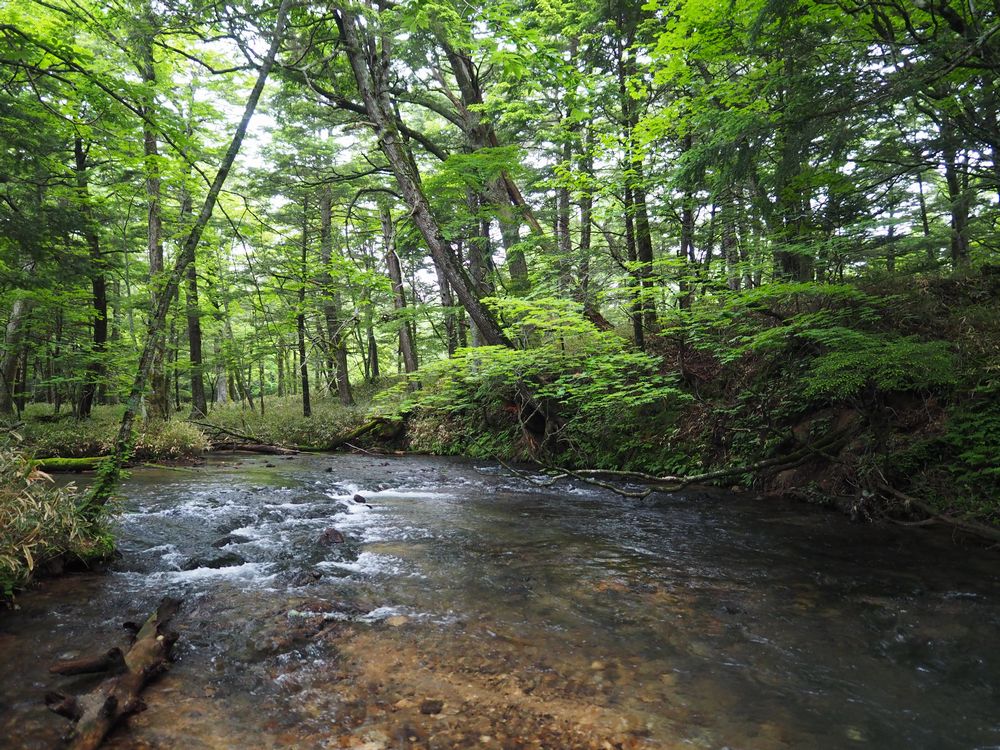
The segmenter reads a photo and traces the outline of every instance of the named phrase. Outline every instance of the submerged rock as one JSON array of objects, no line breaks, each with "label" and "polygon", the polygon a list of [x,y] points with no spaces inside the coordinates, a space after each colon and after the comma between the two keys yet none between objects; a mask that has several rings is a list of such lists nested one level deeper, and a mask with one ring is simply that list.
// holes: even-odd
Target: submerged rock
[{"label": "submerged rock", "polygon": [[[323,575],[319,570],[301,570],[299,571],[290,573],[287,579],[289,584],[297,587],[306,586],[315,583],[321,579]],[[291,616],[291,612],[288,614]]]},{"label": "submerged rock", "polygon": [[432,715],[441,713],[444,704],[442,700],[432,699],[424,699],[420,706],[420,712],[425,715]]},{"label": "submerged rock", "polygon": [[212,548],[221,548],[231,544],[242,544],[252,541],[249,537],[237,534],[229,534],[211,543]]},{"label": "submerged rock", "polygon": [[242,565],[247,562],[245,558],[233,552],[213,556],[195,557],[190,559],[182,566],[182,570],[188,571],[203,568],[218,569]]},{"label": "submerged rock", "polygon": [[343,534],[338,530],[330,526],[321,533],[317,541],[318,543],[323,545],[344,543],[346,540]]}]

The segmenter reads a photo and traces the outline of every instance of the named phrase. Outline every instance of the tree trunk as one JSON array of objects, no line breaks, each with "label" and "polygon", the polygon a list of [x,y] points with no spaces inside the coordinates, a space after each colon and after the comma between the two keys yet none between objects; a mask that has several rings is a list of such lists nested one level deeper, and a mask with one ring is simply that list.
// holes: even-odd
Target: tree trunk
[{"label": "tree trunk", "polygon": [[321,284],[324,296],[323,309],[331,364],[339,398],[342,405],[348,406],[354,403],[349,378],[345,326],[340,320],[340,293],[334,289],[330,268],[332,256],[331,205],[331,194],[328,186],[321,191],[320,202],[321,226]]},{"label": "tree trunk", "polygon": [[[5,331],[3,356],[0,360],[0,377],[2,381],[0,385],[0,414],[13,414],[15,402],[14,396],[17,386],[18,365],[20,356],[24,325],[32,305],[30,300],[26,298],[16,298],[12,304]],[[35,271],[36,263],[35,259],[29,259],[23,267],[26,274],[30,275]]]},{"label": "tree trunk", "polygon": [[424,194],[416,164],[408,147],[401,139],[388,95],[389,57],[388,41],[383,37],[381,52],[378,56],[351,11],[336,10],[337,20],[344,47],[373,129],[402,194],[410,210],[410,217],[424,238],[435,264],[442,269],[458,299],[478,326],[487,343],[512,347],[511,343],[490,311],[482,303],[474,291],[473,284],[455,257],[454,250],[446,240]]},{"label": "tree trunk", "polygon": [[[148,205],[147,216],[147,246],[150,278],[151,300],[153,315],[160,305],[161,298],[169,302],[171,295],[167,295],[163,283],[164,260],[162,239],[161,188],[157,133],[153,123],[156,117],[154,88],[156,81],[153,47],[158,26],[151,3],[144,6],[143,29],[140,54],[142,63],[141,76],[146,89],[141,110],[143,117],[143,137],[145,164],[145,187]],[[150,414],[154,418],[167,419],[170,412],[168,382],[165,371],[165,339],[161,335],[154,338],[155,345],[151,367],[151,393],[149,401]]]},{"label": "tree trunk", "polygon": [[391,215],[387,206],[382,206],[380,212],[384,246],[389,278],[391,282],[393,294],[393,304],[397,314],[397,320],[399,327],[399,350],[403,360],[405,372],[410,373],[415,372],[418,368],[416,352],[409,325],[405,313],[407,306],[400,263],[395,250],[395,235]]},{"label": "tree trunk", "polygon": [[967,266],[969,261],[969,238],[968,234],[969,214],[969,192],[967,188],[967,170],[963,169],[958,159],[957,151],[954,144],[955,136],[953,128],[946,122],[941,128],[942,145],[951,224],[950,253],[953,267],[957,269]]},{"label": "tree trunk", "polygon": [[636,267],[637,259],[637,254],[633,216],[631,209],[633,200],[632,189],[626,184],[624,191],[624,203],[625,211],[624,216],[626,248],[626,257],[633,274],[631,295],[632,299],[631,318],[635,343],[637,348],[641,350],[645,350],[644,330],[643,326],[642,279]]},{"label": "tree trunk", "polygon": [[303,219],[301,245],[300,270],[301,276],[298,294],[297,328],[299,361],[302,396],[302,408],[304,417],[311,417],[311,406],[307,360],[305,307],[306,287],[308,276],[308,197],[303,201]]},{"label": "tree trunk", "polygon": [[79,418],[85,418],[90,416],[104,373],[104,361],[108,332],[108,309],[107,286],[99,237],[90,202],[87,158],[89,149],[84,149],[83,138],[77,137],[74,141],[75,173],[81,216],[82,233],[88,245],[91,269],[92,302],[94,311],[92,347],[77,412]]}]

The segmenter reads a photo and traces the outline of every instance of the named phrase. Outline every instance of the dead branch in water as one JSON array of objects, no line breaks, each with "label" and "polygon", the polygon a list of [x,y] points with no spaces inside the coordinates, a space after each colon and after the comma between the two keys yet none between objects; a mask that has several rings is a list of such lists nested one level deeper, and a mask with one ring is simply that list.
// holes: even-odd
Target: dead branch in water
[{"label": "dead branch in water", "polygon": [[181,604],[181,600],[165,597],[139,630],[127,653],[116,648],[98,656],[57,663],[49,669],[54,673],[68,675],[98,672],[106,672],[109,676],[88,693],[76,697],[54,692],[46,695],[46,705],[53,711],[72,720],[76,724],[64,738],[65,747],[71,750],[96,750],[107,735],[121,719],[144,708],[140,693],[156,675],[166,669],[171,650],[178,637],[169,627]]}]

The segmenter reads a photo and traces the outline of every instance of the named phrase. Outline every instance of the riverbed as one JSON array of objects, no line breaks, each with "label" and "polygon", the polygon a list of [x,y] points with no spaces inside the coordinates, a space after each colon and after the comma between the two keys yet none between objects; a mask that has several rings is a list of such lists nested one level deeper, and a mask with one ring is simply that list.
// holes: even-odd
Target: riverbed
[{"label": "riverbed", "polygon": [[138,469],[124,485],[119,534],[122,554],[107,574],[77,574],[49,581],[17,597],[18,610],[0,612],[0,748],[51,748],[68,723],[43,709],[47,690],[84,691],[94,679],[55,677],[46,668],[58,659],[99,652],[122,641],[122,622],[142,619],[165,594],[183,598],[175,663],[144,695],[148,708],[110,738],[108,748],[363,748],[370,750],[405,748],[696,748],[773,750],[778,748],[983,749],[1000,746],[1000,553],[964,546],[943,533],[855,524],[822,508],[725,494],[656,495],[643,504],[587,485],[535,486],[487,461],[347,455],[224,458],[190,470]]}]

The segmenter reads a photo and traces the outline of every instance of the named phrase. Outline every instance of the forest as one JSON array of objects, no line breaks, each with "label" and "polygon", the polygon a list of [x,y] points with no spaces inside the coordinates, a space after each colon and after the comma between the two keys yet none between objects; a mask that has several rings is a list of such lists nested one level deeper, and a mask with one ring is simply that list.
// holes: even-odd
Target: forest
[{"label": "forest", "polygon": [[[194,459],[210,447],[335,448],[366,440],[422,452],[531,461],[578,476],[650,480],[654,488],[707,483],[835,505],[857,519],[941,522],[996,540],[1000,486],[1000,74],[1000,5],[959,0],[601,0],[450,2],[439,0],[328,4],[190,0],[5,0],[0,13],[0,412],[4,424],[4,588],[49,547],[81,543],[76,524],[94,522],[126,464]],[[50,543],[34,526],[49,470],[94,467],[107,456],[89,499],[67,505]]]}]

